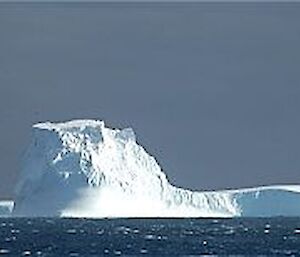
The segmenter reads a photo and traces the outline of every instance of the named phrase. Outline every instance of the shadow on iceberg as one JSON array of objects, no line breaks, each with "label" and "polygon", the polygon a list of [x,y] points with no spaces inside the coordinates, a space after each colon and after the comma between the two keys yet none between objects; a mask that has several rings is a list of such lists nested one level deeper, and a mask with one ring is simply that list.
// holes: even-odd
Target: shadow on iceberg
[{"label": "shadow on iceberg", "polygon": [[241,216],[252,217],[258,217],[281,216],[300,216],[300,192],[290,190],[287,185],[286,188],[268,187],[256,190],[242,191],[236,194],[236,201],[238,206],[241,211]]}]

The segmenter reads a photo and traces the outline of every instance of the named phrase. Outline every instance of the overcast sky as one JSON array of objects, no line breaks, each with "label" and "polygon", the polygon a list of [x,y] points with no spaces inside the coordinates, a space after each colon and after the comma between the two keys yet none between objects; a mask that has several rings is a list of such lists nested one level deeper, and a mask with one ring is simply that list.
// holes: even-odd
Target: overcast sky
[{"label": "overcast sky", "polygon": [[120,4],[1,4],[0,10],[0,197],[10,197],[21,165],[21,156],[28,143],[32,124],[41,121],[61,121],[76,118],[91,118],[104,119],[108,125],[120,127],[132,126],[136,132],[139,143],[155,156],[173,184],[194,189],[217,189],[281,183],[300,183],[300,4]]}]

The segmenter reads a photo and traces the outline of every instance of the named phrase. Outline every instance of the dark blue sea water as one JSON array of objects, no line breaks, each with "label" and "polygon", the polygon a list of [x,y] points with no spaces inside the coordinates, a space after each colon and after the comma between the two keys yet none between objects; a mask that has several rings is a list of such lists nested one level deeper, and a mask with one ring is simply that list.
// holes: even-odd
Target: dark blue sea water
[{"label": "dark blue sea water", "polygon": [[300,256],[300,218],[273,218],[269,219],[247,218],[221,219],[103,219],[99,220],[93,219],[82,219],[16,218],[1,218],[0,223],[0,256],[47,256],[51,257],[78,256],[177,256],[226,255],[266,255],[289,256]]}]

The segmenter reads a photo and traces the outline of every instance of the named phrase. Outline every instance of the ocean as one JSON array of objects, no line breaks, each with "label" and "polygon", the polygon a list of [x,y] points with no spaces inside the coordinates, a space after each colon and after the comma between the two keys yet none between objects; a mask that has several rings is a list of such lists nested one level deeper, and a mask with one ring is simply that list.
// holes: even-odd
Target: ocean
[{"label": "ocean", "polygon": [[84,257],[99,256],[221,256],[227,255],[234,256],[263,256],[267,255],[278,256],[300,256],[300,218],[288,218],[278,217],[276,218],[261,218],[199,219],[75,219],[53,218],[0,218],[0,256],[38,256],[51,257],[80,256]]}]

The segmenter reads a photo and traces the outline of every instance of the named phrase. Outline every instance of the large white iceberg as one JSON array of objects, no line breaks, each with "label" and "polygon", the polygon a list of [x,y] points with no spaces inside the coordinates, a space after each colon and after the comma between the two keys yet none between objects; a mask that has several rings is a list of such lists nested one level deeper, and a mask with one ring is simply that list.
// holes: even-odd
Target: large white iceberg
[{"label": "large white iceberg", "polygon": [[165,174],[154,158],[145,151],[136,141],[135,135],[132,129],[128,128],[122,130],[107,128],[103,121],[91,120],[76,120],[63,123],[40,123],[33,126],[33,136],[24,158],[23,169],[16,189],[15,206],[12,215],[19,216],[52,216],[75,217],[91,217],[95,218],[108,217],[225,217],[248,216],[293,216],[300,215],[300,186],[275,186],[236,190],[195,192],[175,187],[168,182]]}]

